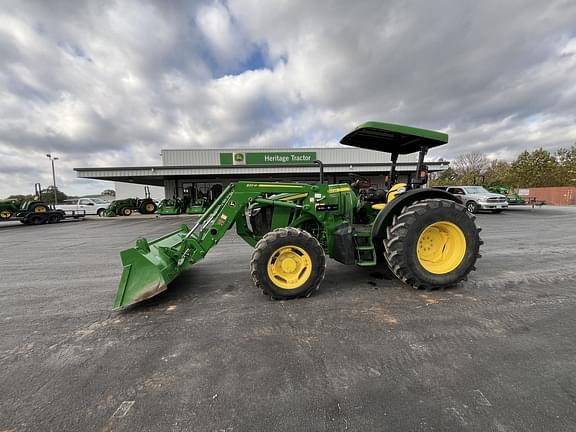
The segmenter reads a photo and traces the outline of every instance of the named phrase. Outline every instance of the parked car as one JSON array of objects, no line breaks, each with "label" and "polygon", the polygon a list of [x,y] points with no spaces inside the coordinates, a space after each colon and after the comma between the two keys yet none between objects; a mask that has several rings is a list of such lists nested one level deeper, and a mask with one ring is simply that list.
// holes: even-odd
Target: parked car
[{"label": "parked car", "polygon": [[62,204],[57,205],[56,208],[66,211],[75,210],[75,211],[84,210],[86,215],[95,215],[102,216],[105,211],[107,210],[110,205],[110,203],[106,201],[99,198],[81,198],[76,200],[70,200],[66,201]]},{"label": "parked car", "polygon": [[480,210],[488,210],[494,213],[498,213],[508,208],[508,203],[505,195],[490,192],[482,186],[443,186],[438,188],[453,194],[464,204],[470,213],[476,213]]}]

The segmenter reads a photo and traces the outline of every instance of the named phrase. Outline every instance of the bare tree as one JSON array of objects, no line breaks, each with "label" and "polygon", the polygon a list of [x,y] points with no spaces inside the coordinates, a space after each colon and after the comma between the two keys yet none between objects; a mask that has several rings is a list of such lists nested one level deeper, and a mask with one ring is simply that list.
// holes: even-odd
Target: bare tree
[{"label": "bare tree", "polygon": [[477,152],[470,152],[459,155],[453,162],[452,166],[459,176],[464,177],[472,175],[481,175],[485,173],[490,164],[488,158],[483,153]]}]

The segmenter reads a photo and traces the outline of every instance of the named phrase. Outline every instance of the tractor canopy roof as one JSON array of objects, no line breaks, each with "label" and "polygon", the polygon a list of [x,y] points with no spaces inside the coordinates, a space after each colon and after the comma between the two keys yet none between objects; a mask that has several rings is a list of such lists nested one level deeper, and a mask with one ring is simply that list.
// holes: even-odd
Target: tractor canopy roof
[{"label": "tractor canopy roof", "polygon": [[370,121],[360,125],[341,139],[340,143],[356,147],[385,152],[400,154],[407,154],[419,151],[423,147],[431,148],[442,145],[448,142],[448,135],[444,133],[435,131],[395,124]]}]

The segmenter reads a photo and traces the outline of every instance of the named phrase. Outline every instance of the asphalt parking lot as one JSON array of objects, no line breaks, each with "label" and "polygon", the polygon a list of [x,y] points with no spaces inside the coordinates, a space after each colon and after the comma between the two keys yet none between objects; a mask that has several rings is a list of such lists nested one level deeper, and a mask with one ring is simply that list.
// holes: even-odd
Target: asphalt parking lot
[{"label": "asphalt parking lot", "polygon": [[118,253],[143,235],[151,239],[177,228],[186,218],[133,218],[95,219],[40,227],[0,223],[0,431],[492,431],[576,431],[576,208],[545,207],[534,209],[514,209],[498,215],[480,214],[477,219],[485,242],[478,268],[468,281],[455,289],[424,293],[378,277],[365,270],[330,262],[321,291],[310,298],[284,302],[269,301],[252,284],[248,270],[251,248],[232,232],[202,261],[177,279],[169,291],[125,312],[110,310],[121,272]]}]

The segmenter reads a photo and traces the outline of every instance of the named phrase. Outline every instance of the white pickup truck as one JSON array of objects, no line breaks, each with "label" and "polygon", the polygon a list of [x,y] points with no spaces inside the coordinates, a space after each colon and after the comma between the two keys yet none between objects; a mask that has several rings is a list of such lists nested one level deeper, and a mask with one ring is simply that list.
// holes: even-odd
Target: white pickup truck
[{"label": "white pickup truck", "polygon": [[95,215],[102,216],[103,212],[109,207],[110,203],[99,198],[81,198],[76,200],[70,200],[66,201],[62,204],[56,205],[56,208],[66,211],[75,210],[75,211],[84,210],[86,215]]}]

